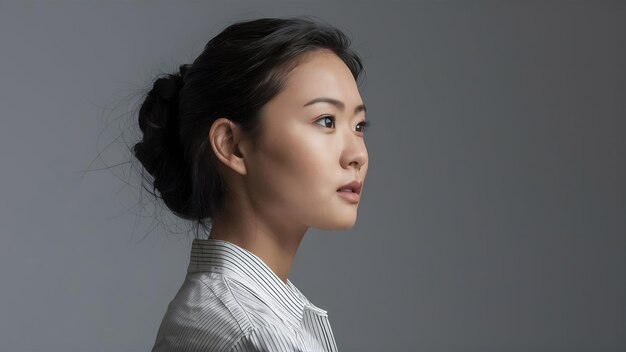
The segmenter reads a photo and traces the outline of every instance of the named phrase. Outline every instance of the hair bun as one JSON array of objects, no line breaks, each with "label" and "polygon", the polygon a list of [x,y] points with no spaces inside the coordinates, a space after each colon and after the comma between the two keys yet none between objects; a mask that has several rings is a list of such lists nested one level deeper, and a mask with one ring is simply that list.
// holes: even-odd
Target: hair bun
[{"label": "hair bun", "polygon": [[184,80],[184,79],[186,75],[187,70],[191,67],[191,64],[184,64],[179,66],[179,70],[181,78]]},{"label": "hair bun", "polygon": [[141,130],[144,134],[144,140],[150,129],[158,130],[164,136],[169,133],[171,135],[176,135],[178,112],[178,98],[180,90],[182,87],[182,77],[177,74],[171,74],[166,77],[159,78],[155,81],[144,102],[141,107],[139,117],[139,125]]},{"label": "hair bun", "polygon": [[182,89],[183,81],[181,74],[173,74],[166,77],[157,79],[154,84],[151,93],[155,94],[158,97],[168,102],[172,101],[177,100],[181,87]]},{"label": "hair bun", "polygon": [[184,81],[179,73],[156,79],[139,111],[139,126],[143,134],[141,141],[134,146],[134,154],[148,172],[154,177],[153,185],[159,192],[166,205],[181,216],[187,216],[186,212],[190,186],[187,180],[183,155],[183,150],[178,136],[179,132],[179,101],[178,97]]}]

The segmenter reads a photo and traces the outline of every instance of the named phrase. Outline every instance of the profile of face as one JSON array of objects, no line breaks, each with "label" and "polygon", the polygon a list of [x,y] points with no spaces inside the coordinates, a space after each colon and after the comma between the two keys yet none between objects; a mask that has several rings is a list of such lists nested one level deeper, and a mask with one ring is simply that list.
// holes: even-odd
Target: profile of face
[{"label": "profile of face", "polygon": [[[358,202],[352,201],[337,191],[340,187],[356,180],[364,183],[368,168],[368,155],[364,138],[365,110],[356,108],[363,103],[351,71],[339,57],[329,50],[320,50],[307,53],[303,60],[290,72],[284,89],[261,109],[263,130],[256,148],[245,151],[241,167],[244,192],[255,213],[278,222],[290,222],[286,226],[298,225],[328,230],[346,229],[352,227],[356,221]],[[342,103],[336,104],[322,101],[307,104],[317,98],[330,98]]]}]

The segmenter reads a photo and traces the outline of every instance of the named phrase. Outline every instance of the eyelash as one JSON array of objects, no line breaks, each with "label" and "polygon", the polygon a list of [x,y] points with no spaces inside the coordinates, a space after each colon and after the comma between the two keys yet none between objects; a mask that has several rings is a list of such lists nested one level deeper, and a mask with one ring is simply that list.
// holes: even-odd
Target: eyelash
[{"label": "eyelash", "polygon": [[[368,121],[361,121],[360,123],[362,127],[362,130],[358,132],[364,133],[367,131],[370,125],[370,122]],[[330,115],[325,115],[321,117],[315,122],[319,121],[329,118],[333,121],[333,126],[335,122],[335,120],[334,116]],[[327,126],[322,126],[325,127]]]}]

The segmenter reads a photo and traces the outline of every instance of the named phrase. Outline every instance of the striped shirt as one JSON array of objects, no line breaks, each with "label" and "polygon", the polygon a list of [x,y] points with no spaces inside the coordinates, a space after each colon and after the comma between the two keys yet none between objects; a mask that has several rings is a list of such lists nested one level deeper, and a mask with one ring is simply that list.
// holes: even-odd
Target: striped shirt
[{"label": "striped shirt", "polygon": [[180,289],[168,306],[160,325],[152,352],[179,351],[227,351],[231,352],[250,351],[321,351],[338,351],[329,322],[327,311],[315,306],[288,279],[286,284],[255,254],[231,242],[209,238],[203,239],[195,238],[192,244],[190,259],[185,279]]}]

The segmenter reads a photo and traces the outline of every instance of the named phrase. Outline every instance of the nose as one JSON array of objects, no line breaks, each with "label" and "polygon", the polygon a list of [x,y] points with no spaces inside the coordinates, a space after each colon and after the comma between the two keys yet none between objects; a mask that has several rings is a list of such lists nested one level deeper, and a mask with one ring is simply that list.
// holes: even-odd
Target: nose
[{"label": "nose", "polygon": [[358,175],[362,167],[366,164],[368,160],[368,156],[366,147],[362,137],[353,134],[346,139],[346,143],[342,154],[341,161],[342,167],[347,168],[354,167]]}]

